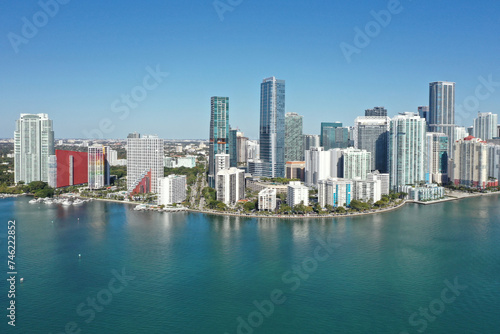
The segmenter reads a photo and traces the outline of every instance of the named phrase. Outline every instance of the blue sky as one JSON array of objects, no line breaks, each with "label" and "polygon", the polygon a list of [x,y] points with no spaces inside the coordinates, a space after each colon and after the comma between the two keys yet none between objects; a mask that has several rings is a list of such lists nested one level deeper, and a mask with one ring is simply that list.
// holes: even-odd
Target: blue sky
[{"label": "blue sky", "polygon": [[[304,133],[319,134],[320,121],[341,121],[348,126],[369,107],[385,106],[391,116],[404,111],[416,111],[418,105],[428,105],[428,83],[434,81],[456,81],[456,105],[469,105],[457,113],[457,123],[469,126],[478,110],[498,113],[500,104],[500,26],[498,1],[409,1],[300,1],[222,0],[217,3],[227,5],[221,20],[212,0],[173,1],[63,1],[53,16],[41,14],[40,2],[6,0],[0,14],[0,138],[12,137],[15,119],[22,113],[48,113],[53,121],[57,138],[77,138],[103,136],[107,138],[125,138],[130,131],[157,134],[165,139],[207,138],[209,132],[210,96],[230,96],[230,123],[252,138],[258,138],[260,82],[271,75],[286,80],[286,111],[304,115]],[[358,44],[358,53],[351,54],[349,63],[340,48],[342,42],[355,47],[355,27],[363,31],[372,26],[368,45]],[[376,27],[372,13],[394,9],[389,23]],[[163,73],[157,81],[146,77],[149,89],[144,89],[144,78],[157,68]],[[137,98],[128,107],[121,101],[123,96],[133,92]],[[494,82],[476,93],[476,87],[481,84],[480,77]],[[36,34],[24,27],[26,21],[39,24]],[[54,11],[53,0],[41,0],[53,5],[48,7]]]}]

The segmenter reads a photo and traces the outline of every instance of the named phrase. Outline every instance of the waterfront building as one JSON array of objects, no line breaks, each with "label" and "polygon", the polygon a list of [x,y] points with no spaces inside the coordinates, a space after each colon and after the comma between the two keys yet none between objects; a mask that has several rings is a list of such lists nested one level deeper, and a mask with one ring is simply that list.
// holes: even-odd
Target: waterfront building
[{"label": "waterfront building", "polygon": [[356,117],[354,124],[354,148],[365,150],[371,153],[371,166],[370,170],[378,170],[382,172],[387,172],[388,168],[387,164],[388,156],[388,148],[387,150],[390,124],[390,117]]},{"label": "waterfront building", "polygon": [[398,187],[398,192],[403,192],[408,194],[407,197],[409,200],[420,201],[426,201],[442,199],[445,197],[445,191],[444,187],[432,183],[430,184],[426,184],[422,186],[413,186],[407,185]]},{"label": "waterfront building", "polygon": [[288,189],[288,185],[285,185],[273,182],[265,181],[261,180],[260,177],[252,177],[246,179],[246,188],[250,189],[252,191],[260,192],[261,190],[266,189],[275,189],[277,194],[287,194]]},{"label": "waterfront building", "polygon": [[49,156],[55,154],[54,147],[54,133],[52,120],[49,119],[47,114],[21,114],[20,119],[16,120],[16,127],[14,133],[14,181],[17,183],[23,180],[25,184],[35,181],[49,182]]},{"label": "waterfront building", "polygon": [[309,204],[309,189],[299,181],[292,181],[288,183],[287,194],[287,204],[292,208],[297,205],[302,203],[306,206],[310,205]]},{"label": "waterfront building", "polygon": [[368,174],[367,176],[367,180],[370,181],[379,180],[381,183],[381,195],[389,195],[390,191],[390,175],[387,173],[380,173],[379,171],[375,171],[373,172]]},{"label": "waterfront building", "polygon": [[375,107],[372,109],[366,109],[365,112],[365,116],[368,117],[387,117],[387,109],[386,109],[383,107]]},{"label": "waterfront building", "polygon": [[448,137],[443,133],[428,132],[426,135],[426,164],[425,179],[426,183],[431,183],[446,184],[448,181],[448,159],[449,161],[448,152]]},{"label": "waterfront building", "polygon": [[474,123],[473,134],[474,137],[479,138],[483,140],[487,140],[492,139],[497,136],[498,126],[498,115],[490,112],[482,112],[484,113],[479,112],[478,117],[474,119]]},{"label": "waterfront building", "polygon": [[209,137],[208,182],[210,187],[215,187],[215,177],[217,173],[215,165],[216,162],[215,155],[220,154],[229,154],[229,97],[221,97],[213,96],[211,99],[211,107],[210,130]]},{"label": "waterfront building", "polygon": [[303,159],[304,152],[303,147],[303,116],[296,113],[285,113],[285,162],[292,161],[299,161]]},{"label": "waterfront building", "polygon": [[[127,192],[130,193],[139,191],[143,191],[157,193],[158,189],[158,178],[164,177],[164,140],[155,135],[141,135],[138,133],[128,134],[127,141]],[[139,187],[139,184],[144,185]]]},{"label": "waterfront building", "polygon": [[[439,82],[433,82],[429,84],[429,131],[434,132],[445,133],[448,137],[449,143],[448,148],[448,152],[452,152],[452,147],[455,140],[455,134],[454,130],[455,124],[455,83],[453,82],[437,81]],[[451,153],[449,157],[453,158],[453,153]]]},{"label": "waterfront building", "polygon": [[487,148],[488,146],[488,170],[487,174],[489,178],[493,178],[499,180],[500,180],[500,145],[498,144],[492,144],[488,143]]},{"label": "waterfront building", "polygon": [[350,203],[353,198],[353,181],[344,179],[336,178],[329,178],[318,181],[318,202],[323,209],[326,205],[330,205],[333,207],[348,207]]},{"label": "waterfront building", "polygon": [[368,174],[371,170],[371,152],[364,150],[357,149],[353,148],[348,148],[343,150],[343,177],[346,179],[352,179],[359,178],[365,180]]},{"label": "waterfront building", "polygon": [[382,195],[382,181],[375,178],[363,180],[359,178],[352,179],[353,185],[353,198],[365,202],[370,202],[374,203],[380,200]]},{"label": "waterfront building", "polygon": [[424,119],[413,113],[407,112],[396,116],[391,120],[389,138],[389,172],[391,179],[390,186],[392,190],[396,190],[399,185],[415,184],[425,181],[425,155],[426,133],[426,123]]},{"label": "waterfront building", "polygon": [[110,166],[107,157],[108,146],[98,145],[93,145],[88,147],[88,188],[91,190],[104,188],[110,184]]},{"label": "waterfront building", "polygon": [[260,191],[258,195],[258,207],[259,211],[275,211],[275,210],[277,206],[277,194],[276,189],[266,188]]},{"label": "waterfront building", "polygon": [[455,185],[461,185],[466,187],[483,188],[488,187],[488,147],[485,141],[471,136],[465,138],[454,142],[453,177],[453,181]]},{"label": "waterfront building", "polygon": [[276,79],[274,76],[263,80],[261,84],[260,117],[260,154],[261,166],[255,170],[260,173],[254,175],[269,177],[284,177],[285,171],[285,81]]},{"label": "waterfront building", "polygon": [[303,182],[305,181],[305,161],[287,161],[286,164],[286,170],[285,177],[288,179],[298,179]]},{"label": "waterfront building", "polygon": [[186,175],[176,175],[172,174],[158,179],[159,188],[158,195],[158,205],[171,205],[175,203],[181,203],[186,200]]},{"label": "waterfront building", "polygon": [[54,188],[58,188],[88,183],[88,152],[82,152],[63,150],[55,150],[55,155],[49,156],[49,185]]},{"label": "waterfront building", "polygon": [[238,200],[244,199],[245,195],[245,174],[244,170],[231,167],[232,168],[225,169],[218,171],[217,175],[216,186],[217,196],[217,200],[222,202],[228,205],[234,205]]}]

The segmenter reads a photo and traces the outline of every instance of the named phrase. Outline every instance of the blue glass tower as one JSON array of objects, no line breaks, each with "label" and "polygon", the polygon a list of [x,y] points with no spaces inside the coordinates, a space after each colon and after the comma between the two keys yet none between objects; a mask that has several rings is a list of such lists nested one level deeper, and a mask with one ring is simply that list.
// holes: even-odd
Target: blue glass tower
[{"label": "blue glass tower", "polygon": [[260,158],[263,164],[264,176],[273,177],[284,177],[285,173],[285,80],[277,80],[274,76],[263,80],[261,87],[260,120]]},{"label": "blue glass tower", "polygon": [[215,187],[215,154],[229,154],[229,97],[215,97],[217,96],[211,98],[211,112],[209,144],[209,167],[208,182],[210,187]]}]

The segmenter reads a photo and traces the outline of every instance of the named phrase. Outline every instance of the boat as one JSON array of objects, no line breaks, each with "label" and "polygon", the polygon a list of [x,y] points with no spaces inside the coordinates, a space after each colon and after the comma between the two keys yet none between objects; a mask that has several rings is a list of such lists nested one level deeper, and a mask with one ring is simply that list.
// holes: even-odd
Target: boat
[{"label": "boat", "polygon": [[72,202],[68,200],[66,200],[62,202],[63,207],[64,206],[68,206],[72,205]]},{"label": "boat", "polygon": [[79,205],[84,203],[84,201],[80,199],[76,199],[73,203],[73,205]]}]

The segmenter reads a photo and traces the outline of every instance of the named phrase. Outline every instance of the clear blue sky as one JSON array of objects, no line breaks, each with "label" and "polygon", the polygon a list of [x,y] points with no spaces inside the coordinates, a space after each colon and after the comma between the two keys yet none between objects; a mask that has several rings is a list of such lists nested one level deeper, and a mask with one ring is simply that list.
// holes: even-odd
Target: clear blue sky
[{"label": "clear blue sky", "polygon": [[[371,11],[387,10],[389,1],[302,1],[222,0],[218,3],[237,3],[224,13],[222,22],[211,0],[133,1],[70,1],[60,7],[53,17],[37,13],[42,9],[37,1],[7,1],[3,2],[0,17],[0,137],[13,137],[15,119],[22,113],[48,113],[53,122],[57,138],[80,138],[103,123],[107,138],[125,138],[128,132],[153,133],[165,138],[207,138],[209,132],[210,96],[230,96],[230,123],[252,138],[258,138],[260,82],[271,75],[286,80],[286,111],[304,115],[304,133],[319,134],[320,121],[341,121],[348,125],[367,108],[380,105],[388,108],[390,116],[405,111],[416,111],[417,105],[428,105],[428,83],[434,81],[446,80],[456,82],[456,102],[473,101],[479,75],[500,82],[500,5],[498,1],[402,0],[390,23],[373,32],[369,45],[360,47],[348,63],[340,47],[343,42],[354,46],[355,27],[362,29],[373,19]],[[486,98],[483,93],[478,103],[456,118],[461,125],[471,125],[477,110],[499,113],[500,83]],[[151,87],[143,101],[140,95],[144,77],[158,65],[161,71],[169,73],[155,89],[153,80],[146,83]],[[121,95],[133,92],[141,99],[126,117],[122,108]],[[25,27],[23,36],[24,17],[33,24],[33,15],[40,26],[36,34]]]}]

